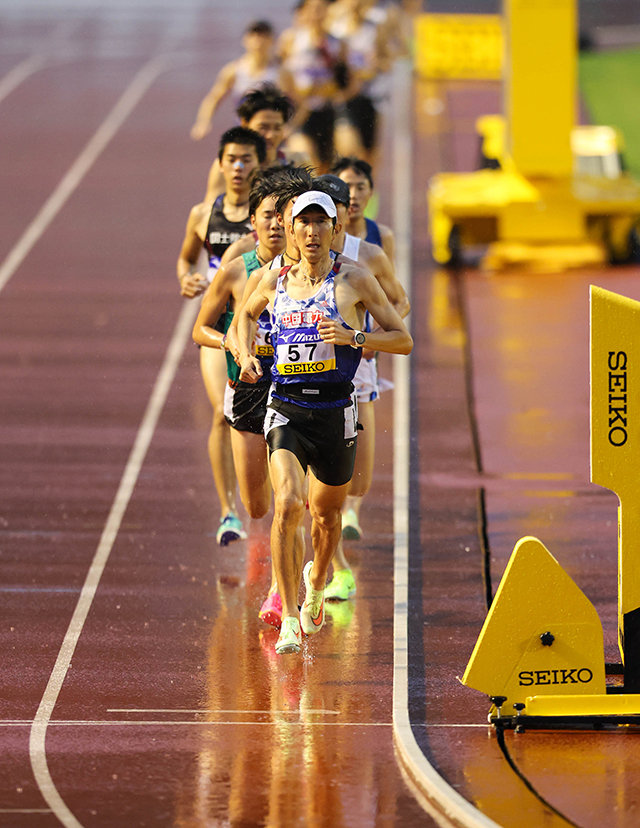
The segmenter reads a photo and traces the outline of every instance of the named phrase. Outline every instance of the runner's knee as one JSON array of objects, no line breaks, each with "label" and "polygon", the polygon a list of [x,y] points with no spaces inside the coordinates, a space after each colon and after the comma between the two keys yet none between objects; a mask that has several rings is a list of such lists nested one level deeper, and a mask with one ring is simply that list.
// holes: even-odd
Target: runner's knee
[{"label": "runner's knee", "polygon": [[305,501],[296,493],[291,491],[275,493],[274,499],[275,519],[276,519],[287,525],[293,524],[297,525],[302,519],[305,509]]},{"label": "runner's knee", "polygon": [[319,508],[310,504],[310,514],[315,525],[325,530],[329,531],[334,528],[341,520],[341,506]]}]

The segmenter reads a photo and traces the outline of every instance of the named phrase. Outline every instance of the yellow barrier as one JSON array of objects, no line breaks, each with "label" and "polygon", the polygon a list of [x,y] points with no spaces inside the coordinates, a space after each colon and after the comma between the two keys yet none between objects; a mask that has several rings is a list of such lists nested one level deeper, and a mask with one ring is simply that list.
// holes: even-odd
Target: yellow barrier
[{"label": "yellow barrier", "polygon": [[605,694],[605,678],[603,636],[601,624],[594,607],[556,560],[536,537],[523,537],[515,547],[461,682],[492,697],[503,697],[512,716],[514,704],[525,704],[529,696],[565,693],[588,695]]},{"label": "yellow barrier", "polygon": [[503,36],[501,18],[497,15],[470,14],[466,15],[424,14],[417,17],[415,24],[415,63],[417,72],[422,76],[429,78],[475,79],[500,79],[502,74],[503,54]]},{"label": "yellow barrier", "polygon": [[639,558],[640,512],[638,471],[640,464],[640,423],[635,406],[639,391],[637,367],[640,362],[640,302],[611,292],[599,287],[591,286],[591,481],[618,494],[619,501],[618,566],[618,616],[620,648],[625,667],[625,688],[640,691],[640,573]]},{"label": "yellow barrier", "polygon": [[530,536],[520,539],[515,547],[462,679],[462,683],[489,695],[493,703],[489,720],[518,728],[560,726],[564,722],[572,725],[637,724],[640,720],[640,510],[638,471],[640,464],[640,423],[635,406],[639,391],[637,366],[640,362],[640,302],[591,285],[591,311],[590,375],[591,397],[591,481],[614,492],[619,496],[618,571],[618,628],[620,649],[624,666],[624,684],[615,695],[606,684],[602,629],[595,608],[539,540]]}]

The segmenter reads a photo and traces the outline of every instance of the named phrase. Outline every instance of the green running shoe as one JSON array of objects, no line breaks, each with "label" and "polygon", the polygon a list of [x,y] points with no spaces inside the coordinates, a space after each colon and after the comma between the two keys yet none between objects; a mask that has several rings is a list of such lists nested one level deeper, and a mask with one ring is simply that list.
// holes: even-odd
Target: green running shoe
[{"label": "green running shoe", "polygon": [[333,576],[330,582],[325,589],[325,599],[345,601],[356,592],[356,585],[351,569],[343,569],[341,570],[334,570]]}]

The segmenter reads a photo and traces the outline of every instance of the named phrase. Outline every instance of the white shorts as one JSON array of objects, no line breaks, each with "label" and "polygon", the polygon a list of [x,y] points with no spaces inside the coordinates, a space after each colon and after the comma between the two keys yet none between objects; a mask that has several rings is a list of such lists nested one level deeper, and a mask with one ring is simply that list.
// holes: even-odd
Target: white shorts
[{"label": "white shorts", "polygon": [[379,394],[379,388],[377,366],[377,360],[374,356],[371,360],[361,359],[353,380],[354,385],[358,402],[370,402],[378,398]]}]

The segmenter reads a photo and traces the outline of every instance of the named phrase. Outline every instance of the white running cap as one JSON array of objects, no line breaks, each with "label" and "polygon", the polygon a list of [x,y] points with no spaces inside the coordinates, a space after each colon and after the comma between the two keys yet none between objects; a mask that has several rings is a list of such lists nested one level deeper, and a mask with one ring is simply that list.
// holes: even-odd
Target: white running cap
[{"label": "white running cap", "polygon": [[330,196],[323,192],[316,190],[312,190],[304,193],[298,197],[294,204],[292,211],[292,219],[299,215],[305,209],[312,206],[316,206],[322,209],[330,218],[335,219],[337,216],[337,211],[334,202]]}]

